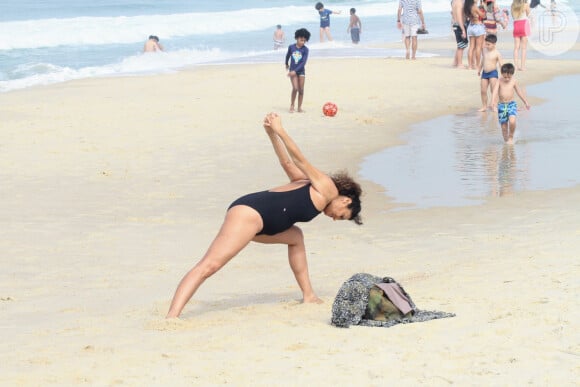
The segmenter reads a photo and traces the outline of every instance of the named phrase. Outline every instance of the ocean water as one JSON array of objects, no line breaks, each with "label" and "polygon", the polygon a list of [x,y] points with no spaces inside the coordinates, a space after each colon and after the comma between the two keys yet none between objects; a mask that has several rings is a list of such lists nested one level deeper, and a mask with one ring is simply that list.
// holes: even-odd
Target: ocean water
[{"label": "ocean water", "polygon": [[482,204],[488,197],[499,197],[525,191],[565,188],[580,184],[580,116],[577,112],[576,102],[580,85],[580,76],[561,76],[549,82],[527,87],[527,95],[547,98],[546,102],[527,110],[518,111],[515,145],[505,145],[495,113],[477,113],[476,108],[463,114],[444,116],[415,125],[410,132],[403,134],[404,144],[368,156],[361,165],[361,175],[383,186],[396,205],[397,210],[439,207],[451,207]]},{"label": "ocean water", "polygon": [[[335,39],[333,43],[319,44],[319,17],[314,7],[315,1],[295,0],[248,0],[241,2],[226,0],[199,1],[163,0],[0,0],[0,92],[88,77],[152,74],[178,70],[185,67],[213,63],[262,62],[282,62],[286,50],[274,51],[272,47],[272,37],[276,24],[281,24],[286,32],[286,44],[292,43],[294,30],[305,27],[313,34],[310,41],[311,57],[388,56],[402,55],[402,50],[393,51],[377,48],[377,44],[400,40],[400,33],[395,27],[398,0],[324,1],[326,8],[343,13],[331,16],[331,30]],[[421,38],[448,36],[450,32],[449,0],[431,0],[422,2],[430,35]],[[354,47],[347,32],[349,9],[354,6],[363,24],[362,43]],[[160,54],[142,54],[143,45],[149,35],[158,35],[166,51]]]}]

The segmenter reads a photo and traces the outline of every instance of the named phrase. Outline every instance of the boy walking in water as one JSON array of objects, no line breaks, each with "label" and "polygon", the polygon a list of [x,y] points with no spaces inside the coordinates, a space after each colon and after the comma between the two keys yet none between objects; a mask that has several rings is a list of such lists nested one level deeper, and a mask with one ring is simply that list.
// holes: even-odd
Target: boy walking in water
[{"label": "boy walking in water", "polygon": [[[527,110],[531,107],[523,94],[514,77],[515,69],[514,64],[508,63],[501,66],[501,77],[494,87],[492,102],[495,111],[497,109],[499,122],[501,126],[504,141],[509,144],[513,144],[516,126],[517,104],[514,99],[514,91],[524,103]],[[499,101],[496,109],[494,103]]]},{"label": "boy walking in water", "polygon": [[350,12],[350,20],[348,28],[347,27],[347,32],[350,32],[351,36],[352,43],[354,44],[358,44],[360,40],[360,35],[362,28],[362,24],[359,17],[356,14],[356,9],[351,7]]},{"label": "boy walking in water", "polygon": [[330,14],[340,14],[341,11],[334,12],[333,10],[325,9],[323,3],[317,2],[314,8],[319,12],[320,18],[320,42],[324,42],[324,36],[326,33],[327,41],[333,41],[330,31]]},{"label": "boy walking in water", "polygon": [[490,90],[490,95],[493,91],[495,86],[498,81],[498,65],[502,67],[502,58],[500,53],[496,48],[497,36],[492,34],[486,36],[485,41],[485,46],[483,52],[483,59],[479,70],[478,71],[478,76],[481,75],[480,87],[482,106],[479,110],[480,112],[484,112],[493,106],[488,105],[488,87]]},{"label": "boy walking in water", "polygon": [[305,67],[308,57],[309,49],[304,45],[310,39],[310,33],[306,28],[302,28],[295,31],[295,35],[296,43],[289,46],[285,59],[285,64],[292,86],[290,111],[292,114],[295,110],[295,104],[296,96],[298,96],[298,103],[297,112],[303,112],[302,105],[304,93],[305,77]]}]

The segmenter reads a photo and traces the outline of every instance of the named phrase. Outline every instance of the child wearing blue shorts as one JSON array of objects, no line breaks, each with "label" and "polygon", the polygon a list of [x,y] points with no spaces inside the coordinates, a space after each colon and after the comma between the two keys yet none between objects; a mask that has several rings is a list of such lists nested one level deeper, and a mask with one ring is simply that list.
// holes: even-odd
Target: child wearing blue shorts
[{"label": "child wearing blue shorts", "polygon": [[[517,104],[513,97],[515,92],[529,111],[530,106],[528,102],[514,77],[515,69],[514,65],[510,63],[505,63],[501,68],[501,77],[496,84],[493,91],[492,102],[494,108],[498,113],[498,120],[502,129],[502,134],[505,142],[513,145],[516,126]],[[497,101],[497,107],[494,105]]]}]

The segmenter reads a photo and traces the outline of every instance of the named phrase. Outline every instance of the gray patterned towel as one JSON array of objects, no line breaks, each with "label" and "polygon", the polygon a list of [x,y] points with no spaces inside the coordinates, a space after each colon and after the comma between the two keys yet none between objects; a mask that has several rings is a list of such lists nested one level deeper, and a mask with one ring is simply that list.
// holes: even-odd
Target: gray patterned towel
[{"label": "gray patterned towel", "polygon": [[389,277],[379,277],[364,273],[357,273],[347,280],[341,287],[333,303],[331,323],[338,327],[348,328],[351,325],[357,325],[379,327],[390,327],[397,324],[402,324],[427,321],[429,320],[452,317],[456,314],[437,311],[427,311],[421,310],[416,307],[408,293],[399,285],[403,293],[408,299],[413,311],[411,316],[389,321],[378,321],[365,318],[365,314],[369,300],[369,293],[372,287],[378,283],[396,283],[395,280]]}]

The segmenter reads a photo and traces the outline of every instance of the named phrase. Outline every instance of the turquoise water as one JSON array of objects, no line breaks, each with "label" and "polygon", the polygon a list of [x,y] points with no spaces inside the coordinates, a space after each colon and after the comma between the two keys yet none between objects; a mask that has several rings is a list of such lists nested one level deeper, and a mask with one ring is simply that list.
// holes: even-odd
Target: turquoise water
[{"label": "turquoise water", "polygon": [[393,147],[367,157],[361,165],[361,176],[382,185],[399,209],[475,205],[483,203],[488,197],[499,197],[525,191],[542,190],[570,187],[580,184],[580,116],[577,112],[576,102],[580,85],[580,76],[563,76],[549,82],[527,87],[527,95],[548,99],[543,104],[518,112],[515,144],[511,146],[504,143],[495,114],[472,111],[458,115],[448,115],[415,125],[403,137],[404,145]]}]

